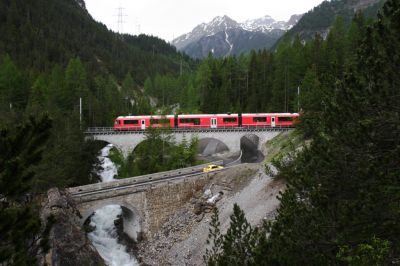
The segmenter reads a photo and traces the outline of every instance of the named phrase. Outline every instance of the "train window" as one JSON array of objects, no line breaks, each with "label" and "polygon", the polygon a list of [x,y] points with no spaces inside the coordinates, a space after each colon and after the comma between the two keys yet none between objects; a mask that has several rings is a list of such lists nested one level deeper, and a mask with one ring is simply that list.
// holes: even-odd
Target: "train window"
[{"label": "train window", "polygon": [[120,121],[119,120],[115,120],[115,125],[121,124],[120,123]]},{"label": "train window", "polygon": [[237,119],[235,118],[229,117],[231,118],[223,118],[223,122],[226,123],[232,123],[237,122]]},{"label": "train window", "polygon": [[138,124],[138,120],[124,120],[124,124],[128,124],[133,125]]},{"label": "train window", "polygon": [[162,119],[164,118],[160,119],[150,119],[150,124],[169,124],[169,120],[166,118]]},{"label": "train window", "polygon": [[267,122],[267,118],[265,117],[253,117],[253,122]]},{"label": "train window", "polygon": [[180,118],[179,121],[181,123],[189,124],[200,125],[200,118]]},{"label": "train window", "polygon": [[291,121],[294,119],[291,117],[278,117],[278,121]]}]

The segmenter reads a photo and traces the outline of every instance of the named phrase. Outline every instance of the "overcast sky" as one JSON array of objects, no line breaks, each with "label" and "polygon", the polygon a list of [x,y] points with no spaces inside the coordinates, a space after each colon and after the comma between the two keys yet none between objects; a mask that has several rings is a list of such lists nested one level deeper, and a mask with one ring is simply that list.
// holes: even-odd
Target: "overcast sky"
[{"label": "overcast sky", "polygon": [[275,20],[288,20],[292,14],[299,14],[304,13],[321,3],[324,0],[246,0],[244,1],[232,0],[125,0],[85,0],[87,9],[94,19],[103,23],[109,28],[118,32],[118,22],[119,7],[123,8],[122,11],[123,17],[122,32],[134,35],[140,33],[157,36],[168,41],[190,31],[196,26],[204,22],[210,22],[214,17],[219,16],[227,15],[238,22],[242,22],[248,19],[254,19],[268,15],[272,16]]}]

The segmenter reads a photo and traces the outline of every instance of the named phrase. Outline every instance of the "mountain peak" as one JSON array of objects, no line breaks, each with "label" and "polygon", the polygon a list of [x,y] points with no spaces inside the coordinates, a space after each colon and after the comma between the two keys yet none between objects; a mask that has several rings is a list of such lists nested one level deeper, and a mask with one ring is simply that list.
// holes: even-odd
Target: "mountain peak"
[{"label": "mountain peak", "polygon": [[236,28],[240,28],[240,24],[226,15],[222,16],[218,16],[214,18],[208,23],[202,23],[197,26],[189,33],[180,36],[172,41],[173,45],[180,49],[186,46],[190,43],[197,41],[201,38],[205,36],[211,36],[216,34],[216,33],[225,31]]},{"label": "mountain peak", "polygon": [[[239,23],[226,15],[214,17],[209,23],[203,23],[195,27],[192,31],[173,40],[172,43],[178,50],[184,50],[190,45],[203,40],[204,44],[208,46],[215,42],[210,40],[214,38],[216,42],[220,43],[219,47],[208,49],[206,49],[208,55],[208,51],[224,51],[219,53],[227,55],[233,53],[237,50],[243,52],[247,51],[247,47],[254,43],[258,44],[251,48],[265,47],[267,43],[266,39],[274,40],[280,37],[283,33],[295,24],[283,21],[275,21],[272,17],[268,15],[252,20],[247,20],[243,23]],[[208,42],[204,38],[211,38]],[[238,42],[240,42],[240,48],[238,47]],[[260,45],[264,42],[264,46]],[[227,49],[227,53],[223,52]]]},{"label": "mountain peak", "polygon": [[226,30],[228,29],[235,28],[240,26],[237,22],[226,15],[222,16],[218,16],[214,18],[211,22],[207,24],[209,28],[213,28],[213,32],[216,33],[220,31]]},{"label": "mountain peak", "polygon": [[251,31],[266,32],[270,32],[276,30],[283,30],[285,31],[289,29],[295,25],[298,21],[302,15],[295,15],[291,16],[290,20],[286,22],[287,21],[277,21],[270,16],[268,15],[264,15],[266,16],[260,18],[249,20],[247,20],[241,24],[244,29]]}]

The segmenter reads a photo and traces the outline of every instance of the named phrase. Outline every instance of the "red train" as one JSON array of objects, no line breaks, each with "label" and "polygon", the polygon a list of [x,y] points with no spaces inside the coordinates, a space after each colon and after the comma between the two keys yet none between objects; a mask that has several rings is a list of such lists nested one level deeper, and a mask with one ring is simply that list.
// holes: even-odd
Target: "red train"
[{"label": "red train", "polygon": [[158,115],[148,116],[120,116],[115,119],[114,128],[116,130],[143,130],[149,127],[160,127],[183,128],[227,128],[250,127],[292,127],[296,122],[299,115],[298,113],[258,113],[256,114],[202,114],[180,115],[170,115],[162,116]]}]

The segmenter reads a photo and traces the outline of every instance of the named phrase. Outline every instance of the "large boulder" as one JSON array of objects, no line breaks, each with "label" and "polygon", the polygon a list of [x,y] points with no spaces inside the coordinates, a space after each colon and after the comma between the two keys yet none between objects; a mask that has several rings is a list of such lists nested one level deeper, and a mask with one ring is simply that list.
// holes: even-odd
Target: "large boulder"
[{"label": "large boulder", "polygon": [[45,224],[53,220],[49,236],[49,241],[50,249],[44,259],[47,265],[73,266],[80,265],[91,265],[96,266],[101,265],[105,265],[105,263],[91,243],[86,234],[80,226],[80,215],[73,202],[64,191],[62,191],[56,188],[53,188],[48,191],[47,196],[41,211],[41,219]]}]

